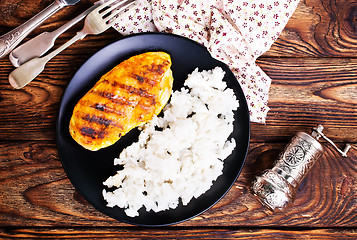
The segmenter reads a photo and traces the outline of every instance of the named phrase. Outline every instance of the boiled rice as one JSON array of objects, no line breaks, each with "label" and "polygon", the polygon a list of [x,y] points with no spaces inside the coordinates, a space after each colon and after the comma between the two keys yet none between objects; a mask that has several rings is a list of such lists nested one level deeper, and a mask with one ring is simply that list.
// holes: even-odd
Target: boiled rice
[{"label": "boiled rice", "polygon": [[239,104],[232,89],[228,88],[223,79],[225,73],[219,66],[211,70],[199,72],[197,68],[187,79],[184,83],[185,87],[178,91],[173,92],[170,102],[166,105],[163,111],[163,117],[155,117],[149,122],[142,126],[138,141],[129,146],[121,152],[119,158],[114,158],[114,165],[122,165],[123,169],[118,171],[115,175],[108,178],[103,184],[108,188],[103,190],[103,196],[109,207],[117,206],[124,209],[127,216],[134,217],[139,215],[138,210],[144,206],[147,211],[153,210],[155,212],[176,208],[181,200],[183,205],[187,205],[193,198],[197,198],[210,189],[211,185],[222,173],[224,161],[232,152],[236,145],[234,139],[228,139],[233,130],[234,115],[233,110],[237,109]]}]

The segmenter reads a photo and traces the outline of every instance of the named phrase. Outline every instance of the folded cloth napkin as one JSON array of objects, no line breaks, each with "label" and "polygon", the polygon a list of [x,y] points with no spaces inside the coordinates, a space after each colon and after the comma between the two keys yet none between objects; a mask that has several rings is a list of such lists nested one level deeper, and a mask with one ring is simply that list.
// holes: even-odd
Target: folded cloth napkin
[{"label": "folded cloth napkin", "polygon": [[279,36],[298,4],[299,0],[137,0],[136,4],[126,9],[124,13],[119,16],[114,28],[122,34],[126,35],[134,33],[156,31],[172,33],[184,36],[203,44],[208,50],[212,56],[228,65],[238,80],[245,94],[249,106],[251,122],[265,123],[268,110],[268,97],[271,80],[255,62],[258,57],[268,50]]}]

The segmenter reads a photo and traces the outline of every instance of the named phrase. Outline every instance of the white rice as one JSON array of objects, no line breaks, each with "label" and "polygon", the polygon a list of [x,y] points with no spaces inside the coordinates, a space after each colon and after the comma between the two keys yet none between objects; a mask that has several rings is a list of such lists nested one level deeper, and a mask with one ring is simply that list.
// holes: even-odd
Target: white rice
[{"label": "white rice", "polygon": [[123,170],[118,171],[116,175],[109,177],[103,185],[116,190],[103,190],[103,195],[109,207],[117,206],[125,209],[125,213],[132,218],[139,215],[138,210],[144,206],[147,211],[153,210],[155,212],[177,207],[181,198],[183,205],[187,205],[192,198],[197,198],[210,189],[213,183],[222,173],[224,161],[232,152],[235,147],[234,139],[228,139],[233,130],[234,110],[238,108],[239,104],[232,89],[228,88],[223,80],[225,72],[221,68],[217,67],[212,70],[200,72],[196,69],[185,82],[186,88],[173,92],[170,102],[165,107],[163,111],[163,117],[156,117],[151,121],[143,125],[138,141],[129,146],[121,152],[119,158],[114,159],[114,165],[123,165]]}]

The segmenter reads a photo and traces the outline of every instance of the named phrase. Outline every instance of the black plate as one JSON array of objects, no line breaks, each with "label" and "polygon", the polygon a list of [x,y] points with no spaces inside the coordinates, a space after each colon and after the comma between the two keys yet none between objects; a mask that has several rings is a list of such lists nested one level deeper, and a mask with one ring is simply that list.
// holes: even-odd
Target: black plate
[{"label": "black plate", "polygon": [[[248,109],[245,97],[235,77],[225,64],[212,58],[206,48],[197,43],[186,38],[171,34],[155,33],[147,33],[128,36],[111,44],[98,52],[82,65],[68,85],[63,94],[59,109],[57,124],[57,143],[61,160],[64,168],[73,185],[85,198],[91,204],[100,211],[118,220],[128,223],[145,226],[160,226],[178,223],[189,219],[207,210],[222,198],[235,182],[243,166],[249,145],[250,131],[250,125]],[[106,201],[102,198],[103,183],[109,176],[114,175],[119,167],[113,165],[113,161],[123,149],[137,139],[139,131],[135,129],[131,131],[112,146],[95,152],[84,149],[73,140],[69,133],[68,127],[74,106],[79,100],[95,83],[105,73],[124,60],[130,57],[148,51],[163,51],[169,53],[172,59],[172,68],[174,79],[174,90],[180,89],[188,75],[197,67],[201,70],[208,70],[220,65],[226,72],[225,79],[229,87],[233,89],[240,103],[240,107],[235,114],[234,131],[231,136],[236,140],[237,146],[232,154],[225,161],[223,173],[214,183],[210,190],[197,199],[192,199],[188,206],[179,205],[176,209],[159,212],[146,212],[143,208],[139,211],[140,215],[134,218],[126,216],[123,209],[117,207],[111,208],[106,206]]]}]

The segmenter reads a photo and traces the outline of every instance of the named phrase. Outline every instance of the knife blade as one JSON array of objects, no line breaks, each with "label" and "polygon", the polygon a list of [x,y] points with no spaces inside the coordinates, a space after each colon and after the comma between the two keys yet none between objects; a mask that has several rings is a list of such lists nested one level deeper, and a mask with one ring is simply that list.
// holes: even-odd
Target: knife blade
[{"label": "knife blade", "polygon": [[81,0],[61,0],[65,5],[66,6],[74,5],[80,1]]},{"label": "knife blade", "polygon": [[55,1],[39,13],[21,25],[0,37],[0,58],[4,57],[16,47],[28,34],[41,24],[48,18],[64,7],[67,6],[73,5],[79,2],[81,0],[55,0]]}]

